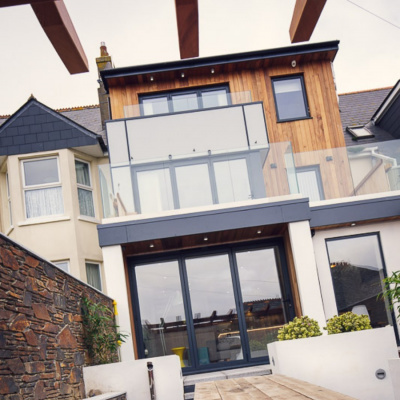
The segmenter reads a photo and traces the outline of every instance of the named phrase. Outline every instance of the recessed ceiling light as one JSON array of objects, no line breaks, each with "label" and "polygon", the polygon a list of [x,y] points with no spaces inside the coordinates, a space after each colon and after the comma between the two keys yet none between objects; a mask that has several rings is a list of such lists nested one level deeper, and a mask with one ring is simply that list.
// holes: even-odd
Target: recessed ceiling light
[{"label": "recessed ceiling light", "polygon": [[208,237],[204,237],[203,241],[204,239],[204,241],[208,241]]},{"label": "recessed ceiling light", "polygon": [[154,248],[154,244],[150,244],[149,246],[150,248]]},{"label": "recessed ceiling light", "polygon": [[257,230],[257,234],[261,234],[263,232],[261,230]]},{"label": "recessed ceiling light", "polygon": [[351,223],[352,228],[353,227],[356,226],[356,223],[352,222],[354,223]]}]

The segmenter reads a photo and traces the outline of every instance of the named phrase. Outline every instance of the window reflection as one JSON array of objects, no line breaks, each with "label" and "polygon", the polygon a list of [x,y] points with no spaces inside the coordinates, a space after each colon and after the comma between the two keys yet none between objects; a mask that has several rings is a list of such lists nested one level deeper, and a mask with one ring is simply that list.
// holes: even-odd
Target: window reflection
[{"label": "window reflection", "polygon": [[330,267],[338,312],[340,314],[350,311],[363,309],[369,315],[372,327],[382,327],[392,323],[388,305],[380,296],[384,288],[382,282],[384,278],[384,271],[383,262],[380,251],[378,236],[374,234],[358,237],[349,237],[341,239],[328,240],[327,245],[330,263]]},{"label": "window reflection", "polygon": [[281,291],[275,254],[275,250],[272,248],[235,253],[237,262],[247,330],[249,339],[249,345],[252,358],[257,357],[264,357],[268,355],[267,344],[276,340],[277,332],[280,327],[285,323],[285,319]]},{"label": "window reflection", "polygon": [[190,365],[187,349],[188,349],[188,342],[186,322],[178,265],[177,261],[164,262],[137,266],[135,270],[143,337],[144,352],[147,357],[154,357],[175,354],[180,355],[182,367]]},{"label": "window reflection", "polygon": [[216,363],[222,361],[230,361],[243,359],[243,355],[234,295],[228,254],[213,256],[187,259],[186,263],[196,339],[200,364]]}]

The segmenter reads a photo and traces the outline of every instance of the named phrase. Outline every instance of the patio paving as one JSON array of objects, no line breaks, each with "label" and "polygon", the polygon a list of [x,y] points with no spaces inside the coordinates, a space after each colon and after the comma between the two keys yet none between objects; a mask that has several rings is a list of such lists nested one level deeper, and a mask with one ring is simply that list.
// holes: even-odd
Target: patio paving
[{"label": "patio paving", "polygon": [[353,398],[306,382],[280,375],[266,375],[262,376],[254,376],[208,382],[203,382],[196,384],[194,398],[194,400],[308,400],[356,400]]}]

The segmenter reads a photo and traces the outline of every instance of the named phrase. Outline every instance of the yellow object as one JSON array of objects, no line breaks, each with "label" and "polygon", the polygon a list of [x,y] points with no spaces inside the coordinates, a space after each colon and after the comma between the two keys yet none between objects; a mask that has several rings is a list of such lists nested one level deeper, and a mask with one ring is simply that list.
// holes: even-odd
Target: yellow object
[{"label": "yellow object", "polygon": [[113,303],[112,303],[114,307],[114,315],[118,315],[117,304],[118,303],[114,300],[113,299]]},{"label": "yellow object", "polygon": [[186,347],[176,347],[171,349],[173,353],[179,356],[180,360],[181,367],[185,367],[185,365],[183,359],[183,354]]}]

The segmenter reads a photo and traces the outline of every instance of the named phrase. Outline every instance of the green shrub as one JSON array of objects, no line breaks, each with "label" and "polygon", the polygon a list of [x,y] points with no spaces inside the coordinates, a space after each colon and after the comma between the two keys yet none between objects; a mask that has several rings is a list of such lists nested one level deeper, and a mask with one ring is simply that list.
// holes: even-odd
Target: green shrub
[{"label": "green shrub", "polygon": [[382,295],[389,299],[391,306],[390,304],[392,310],[395,305],[399,313],[397,317],[400,320],[400,271],[392,272],[391,276],[384,279],[383,282],[385,286],[385,290]]},{"label": "green shrub", "polygon": [[312,319],[307,316],[299,317],[295,317],[292,321],[286,324],[280,329],[279,329],[277,337],[279,341],[295,339],[311,337],[318,336],[322,335],[318,322]]},{"label": "green shrub", "polygon": [[84,340],[90,356],[94,365],[114,362],[118,360],[118,348],[128,335],[118,332],[118,326],[115,325],[113,312],[105,306],[99,303],[95,303],[87,298],[83,298],[81,303],[84,331]]},{"label": "green shrub", "polygon": [[334,334],[346,332],[361,331],[361,330],[372,329],[368,315],[358,315],[351,312],[347,312],[341,315],[333,317],[327,321],[327,327],[325,328],[328,332],[328,334]]}]

